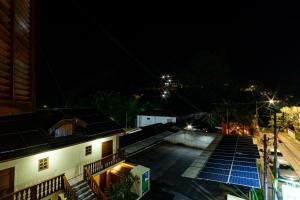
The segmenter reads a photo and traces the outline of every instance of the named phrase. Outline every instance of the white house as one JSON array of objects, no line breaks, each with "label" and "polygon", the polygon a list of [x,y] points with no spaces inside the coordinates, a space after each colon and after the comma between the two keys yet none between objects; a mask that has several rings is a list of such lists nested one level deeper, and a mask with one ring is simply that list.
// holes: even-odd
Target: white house
[{"label": "white house", "polygon": [[168,113],[164,111],[159,110],[155,110],[150,112],[137,115],[136,124],[137,127],[141,127],[162,123],[160,124],[172,123],[176,123],[176,117],[174,114]]},{"label": "white house", "polygon": [[108,199],[110,186],[121,178],[119,171],[129,170],[134,170],[137,166],[125,163],[125,157],[123,152],[119,147],[119,136],[125,133],[119,126],[94,109],[56,109],[3,117],[0,117],[0,200],[13,199],[27,200],[28,199],[73,199]]}]

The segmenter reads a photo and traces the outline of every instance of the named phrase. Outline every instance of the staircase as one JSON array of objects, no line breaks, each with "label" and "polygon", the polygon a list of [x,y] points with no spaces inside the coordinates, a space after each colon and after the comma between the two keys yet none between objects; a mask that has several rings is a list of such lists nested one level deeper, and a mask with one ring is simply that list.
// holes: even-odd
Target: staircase
[{"label": "staircase", "polygon": [[79,200],[97,200],[96,196],[95,195],[91,189],[86,181],[83,180],[73,185],[72,187],[77,196]]}]

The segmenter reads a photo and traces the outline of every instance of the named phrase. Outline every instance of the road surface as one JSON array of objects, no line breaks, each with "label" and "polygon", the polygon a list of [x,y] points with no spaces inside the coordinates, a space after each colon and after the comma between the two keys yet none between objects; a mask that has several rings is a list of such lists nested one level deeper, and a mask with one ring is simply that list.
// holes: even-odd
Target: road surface
[{"label": "road surface", "polygon": [[183,177],[182,175],[185,171],[198,157],[202,150],[181,145],[177,145],[164,142],[158,145],[148,149],[133,156],[127,161],[149,167],[151,170],[151,175],[150,192],[142,199],[153,199],[157,200],[162,199],[166,200],[170,199],[187,200],[193,199],[198,200],[225,200],[227,193],[235,194],[236,190],[232,186],[220,183],[187,178]]},{"label": "road surface", "polygon": [[292,138],[285,133],[280,133],[279,132],[278,137],[280,141],[281,139],[282,143],[278,143],[279,145],[280,150],[287,161],[290,162],[293,167],[300,178],[300,144],[297,140]]}]

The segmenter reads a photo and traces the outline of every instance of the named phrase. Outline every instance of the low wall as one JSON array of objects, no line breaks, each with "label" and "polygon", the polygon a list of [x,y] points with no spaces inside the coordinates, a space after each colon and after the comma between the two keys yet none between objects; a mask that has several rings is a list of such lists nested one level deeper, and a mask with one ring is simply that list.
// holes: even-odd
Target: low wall
[{"label": "low wall", "polygon": [[202,149],[206,149],[209,144],[215,139],[216,135],[217,134],[211,133],[207,134],[207,133],[196,132],[186,131],[180,131],[178,132],[173,134],[163,139],[171,143],[176,144],[182,144],[186,146]]}]

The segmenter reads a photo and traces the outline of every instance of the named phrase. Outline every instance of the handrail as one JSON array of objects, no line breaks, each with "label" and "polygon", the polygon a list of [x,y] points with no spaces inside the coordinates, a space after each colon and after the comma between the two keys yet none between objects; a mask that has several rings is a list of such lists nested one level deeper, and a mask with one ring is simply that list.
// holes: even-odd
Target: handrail
[{"label": "handrail", "polygon": [[63,175],[63,182],[64,190],[68,199],[72,200],[76,200],[78,199],[76,194],[69,183],[65,175]]},{"label": "handrail", "polygon": [[62,175],[59,175],[44,181],[35,185],[30,186],[20,190],[16,191],[5,196],[0,198],[0,200],[11,200],[15,199],[22,200],[36,200],[41,199],[53,193],[62,189],[63,189],[63,178],[64,174],[60,174]]},{"label": "handrail", "polygon": [[86,168],[84,168],[84,180],[87,181],[88,184],[96,196],[98,200],[107,200],[107,199],[105,195],[102,191],[100,187],[97,183],[94,178],[91,174],[89,170]]},{"label": "handrail", "polygon": [[125,153],[124,149],[119,149],[117,153],[109,155],[109,156],[104,157],[101,159],[91,163],[84,165],[84,168],[87,168],[92,175],[101,171],[123,160],[125,160]]}]

